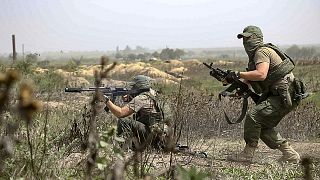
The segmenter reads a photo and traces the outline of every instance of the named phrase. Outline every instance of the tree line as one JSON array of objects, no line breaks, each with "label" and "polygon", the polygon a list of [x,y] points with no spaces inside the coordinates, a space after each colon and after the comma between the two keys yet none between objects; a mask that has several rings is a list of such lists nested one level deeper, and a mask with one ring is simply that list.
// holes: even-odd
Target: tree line
[{"label": "tree line", "polygon": [[160,51],[161,52],[155,51],[152,53],[148,52],[144,52],[136,53],[135,52],[131,50],[131,48],[127,46],[124,50],[120,51],[117,51],[115,55],[115,58],[119,59],[128,60],[142,60],[159,59],[163,60],[176,59],[181,59],[183,55],[185,55],[186,54],[184,50],[180,49],[165,48]]},{"label": "tree line", "polygon": [[319,60],[320,58],[320,54],[319,50],[318,50],[314,47],[300,47],[297,45],[291,45],[286,51],[287,54],[292,58],[296,60]]}]

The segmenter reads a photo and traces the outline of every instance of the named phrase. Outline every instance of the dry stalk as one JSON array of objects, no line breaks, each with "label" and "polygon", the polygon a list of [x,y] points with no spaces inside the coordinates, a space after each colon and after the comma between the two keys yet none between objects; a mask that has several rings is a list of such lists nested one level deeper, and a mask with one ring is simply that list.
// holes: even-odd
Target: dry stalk
[{"label": "dry stalk", "polygon": [[34,162],[33,145],[32,143],[30,131],[31,131],[30,127],[32,122],[32,118],[34,114],[35,113],[41,109],[40,103],[37,101],[33,99],[32,94],[33,94],[33,90],[30,85],[26,83],[22,83],[20,87],[19,100],[20,100],[18,105],[19,113],[23,120],[25,121],[27,129],[27,140],[29,148],[30,153],[31,171],[32,172],[31,176],[38,176],[38,171],[36,171]]},{"label": "dry stalk", "polygon": [[[96,162],[96,158],[98,157],[98,148],[99,136],[97,132],[97,129],[96,118],[98,110],[97,109],[97,103],[101,97],[100,93],[98,89],[96,89],[93,98],[91,102],[92,110],[92,116],[90,116],[89,123],[90,127],[89,128],[89,137],[88,141],[89,153],[87,160],[86,173],[86,179],[92,179],[92,171],[94,166]],[[102,57],[101,60],[101,67],[100,72],[96,71],[94,73],[95,80],[95,84],[96,88],[101,86],[101,81],[102,79],[107,77],[108,72],[114,68],[116,64],[117,63],[113,63],[110,67],[105,69],[105,66],[108,60],[106,57]]]},{"label": "dry stalk", "polygon": [[43,164],[43,161],[47,151],[47,134],[48,126],[47,128],[48,124],[48,118],[49,112],[48,103],[50,100],[50,95],[51,97],[50,93],[47,98],[46,108],[45,117],[44,127],[43,131],[44,135],[43,144],[42,155],[41,157],[39,166],[37,171],[40,172],[41,168]]}]

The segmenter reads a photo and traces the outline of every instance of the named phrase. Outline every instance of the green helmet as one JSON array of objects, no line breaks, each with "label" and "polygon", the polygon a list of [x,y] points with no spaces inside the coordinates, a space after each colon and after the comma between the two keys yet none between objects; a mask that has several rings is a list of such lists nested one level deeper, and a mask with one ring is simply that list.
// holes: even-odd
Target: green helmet
[{"label": "green helmet", "polygon": [[133,80],[131,86],[132,84],[132,89],[145,89],[150,88],[150,77],[142,75],[139,75],[135,76]]}]

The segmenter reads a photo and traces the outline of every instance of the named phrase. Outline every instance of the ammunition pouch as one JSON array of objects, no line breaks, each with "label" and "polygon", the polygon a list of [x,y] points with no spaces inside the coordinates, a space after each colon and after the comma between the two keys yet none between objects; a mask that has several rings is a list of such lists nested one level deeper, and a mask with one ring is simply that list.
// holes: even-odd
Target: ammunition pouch
[{"label": "ammunition pouch", "polygon": [[294,93],[293,98],[295,101],[299,101],[309,96],[309,94],[307,92],[306,87],[303,81],[299,79],[295,78],[292,84],[293,84]]},{"label": "ammunition pouch", "polygon": [[278,85],[274,88],[270,90],[271,94],[273,95],[280,96],[281,100],[282,100],[283,104],[286,108],[290,108],[293,104],[292,99],[293,91],[291,87],[292,87],[292,83],[291,81],[290,83],[288,79],[283,79],[283,83],[282,83]]},{"label": "ammunition pouch", "polygon": [[303,99],[307,97],[308,97],[309,94],[307,93],[305,84],[300,80],[296,78],[292,81],[294,82],[289,82],[289,80],[285,79],[284,78],[284,82],[278,85],[274,88],[270,89],[269,94],[269,95],[280,96],[280,97],[282,100],[285,107],[288,108],[292,106],[293,105],[293,101],[298,102]]}]

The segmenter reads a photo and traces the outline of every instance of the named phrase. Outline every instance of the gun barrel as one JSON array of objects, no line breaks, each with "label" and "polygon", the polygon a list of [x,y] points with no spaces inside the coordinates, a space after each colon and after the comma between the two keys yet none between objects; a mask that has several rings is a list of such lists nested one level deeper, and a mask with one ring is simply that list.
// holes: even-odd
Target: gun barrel
[{"label": "gun barrel", "polygon": [[212,69],[212,65],[206,64],[208,63],[203,62],[204,65],[210,69]]},{"label": "gun barrel", "polygon": [[79,94],[82,90],[82,88],[67,88],[69,87],[65,88],[65,92],[79,92]]},{"label": "gun barrel", "polygon": [[96,91],[93,89],[89,89],[85,88],[87,89],[81,88],[64,88],[64,92],[76,92],[80,93],[84,91]]}]

